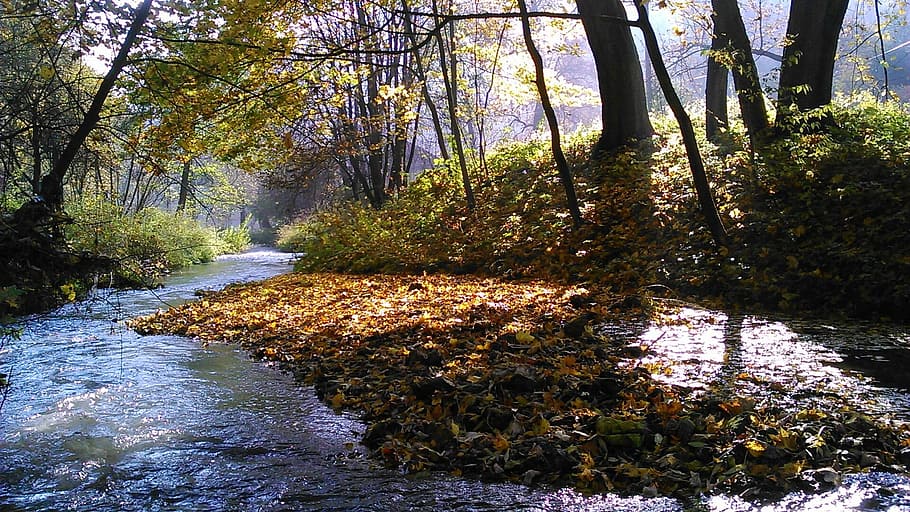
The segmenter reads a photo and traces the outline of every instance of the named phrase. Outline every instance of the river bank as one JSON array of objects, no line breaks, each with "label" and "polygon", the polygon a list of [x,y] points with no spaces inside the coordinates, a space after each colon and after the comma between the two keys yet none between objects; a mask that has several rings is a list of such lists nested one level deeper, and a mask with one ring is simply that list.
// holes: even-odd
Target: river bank
[{"label": "river bank", "polygon": [[[673,512],[692,510],[726,512],[784,512],[828,510],[910,510],[910,479],[893,473],[869,472],[844,474],[842,485],[812,494],[793,492],[777,500],[758,500],[717,492],[694,500],[612,493],[594,493],[537,482],[530,486],[427,471],[407,473],[383,467],[360,442],[367,428],[352,412],[335,413],[314,391],[278,370],[278,363],[252,361],[240,347],[173,336],[139,336],[113,320],[172,307],[234,283],[260,279],[289,270],[287,254],[254,251],[179,270],[168,276],[163,287],[153,290],[101,290],[87,300],[32,318],[20,339],[0,351],[0,359],[13,376],[0,426],[0,508],[25,512],[51,510],[97,511],[196,510],[328,511],[375,510],[490,512],[500,511]],[[741,355],[757,353],[754,343],[772,345],[775,353],[800,367],[807,389],[832,376],[830,366],[803,363],[835,357],[822,347],[856,344],[859,336],[870,343],[866,350],[878,349],[877,368],[901,368],[899,361],[882,360],[883,351],[909,336],[906,329],[857,325],[839,341],[831,336],[840,332],[828,323],[805,324],[797,339],[782,326],[753,319],[742,323]],[[665,325],[654,324],[645,333],[594,330],[624,346],[638,340],[649,348],[642,365],[661,355],[663,342],[679,347],[688,334],[690,348],[706,334],[714,342],[701,346],[712,351],[722,339],[716,331],[728,329],[723,318],[701,317]],[[886,411],[908,410],[909,393],[860,384],[838,390]],[[768,381],[734,379],[739,386],[770,386],[776,382],[758,373]],[[763,368],[761,361],[731,356],[731,363]],[[870,415],[883,416],[882,412],[859,408]],[[794,379],[793,372],[773,366]],[[704,365],[718,359],[703,357]]]},{"label": "river bank", "polygon": [[[835,388],[815,390],[811,400],[784,405],[777,393],[787,391],[779,384],[744,371],[729,378],[753,383],[763,390],[756,393],[727,394],[699,391],[655,379],[665,368],[643,361],[649,347],[633,342],[652,320],[685,323],[671,314],[675,306],[636,297],[617,297],[604,291],[537,281],[519,282],[464,276],[356,276],[322,273],[279,276],[258,284],[233,286],[199,301],[130,322],[142,334],[171,333],[239,344],[260,358],[282,362],[305,382],[313,384],[320,398],[337,410],[353,411],[369,425],[362,439],[376,460],[417,473],[428,470],[527,484],[550,483],[597,491],[611,490],[648,495],[692,495],[723,490],[754,496],[778,496],[792,489],[815,490],[839,483],[844,473],[874,470],[904,473],[910,454],[910,432],[902,422],[886,423],[859,410]],[[628,336],[612,335],[607,326],[626,326]]]}]

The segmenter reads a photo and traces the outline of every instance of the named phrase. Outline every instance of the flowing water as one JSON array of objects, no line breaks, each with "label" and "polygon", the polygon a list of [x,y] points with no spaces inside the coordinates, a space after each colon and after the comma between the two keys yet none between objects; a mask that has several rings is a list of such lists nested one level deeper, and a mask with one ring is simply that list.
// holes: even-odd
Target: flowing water
[{"label": "flowing water", "polygon": [[[363,456],[357,441],[365,427],[351,416],[337,415],[318,401],[310,388],[300,386],[273,366],[252,361],[234,347],[218,345],[203,346],[192,340],[169,336],[139,337],[122,326],[121,320],[189,300],[197,289],[218,289],[231,282],[253,280],[289,270],[287,255],[262,250],[226,258],[172,275],[161,290],[102,292],[88,300],[26,321],[22,339],[8,342],[0,354],[0,372],[9,373],[11,384],[0,414],[0,511],[74,510],[79,511],[182,511],[377,510],[678,511],[686,508],[675,499],[607,495],[585,496],[572,490],[485,483],[439,475],[410,476],[378,467]],[[856,402],[876,414],[889,414],[899,422],[910,418],[908,379],[908,332],[860,325],[851,327],[775,322],[747,317],[731,319],[691,309],[687,323],[653,327],[630,334],[650,348],[648,358],[684,362],[670,376],[693,388],[715,386],[719,380],[746,387],[776,379],[817,397],[819,387],[831,386],[854,393]],[[716,511],[877,510],[910,510],[910,480],[893,474],[849,475],[838,489],[812,496],[794,494],[776,502],[759,504],[724,495],[705,499],[699,507]],[[746,372],[756,375],[752,380],[735,378]]]}]

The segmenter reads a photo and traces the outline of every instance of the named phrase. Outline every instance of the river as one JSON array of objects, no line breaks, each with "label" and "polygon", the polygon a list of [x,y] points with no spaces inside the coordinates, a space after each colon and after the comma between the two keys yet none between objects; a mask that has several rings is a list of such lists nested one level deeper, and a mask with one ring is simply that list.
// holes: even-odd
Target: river
[{"label": "river", "polygon": [[[174,273],[161,289],[149,291],[101,291],[87,300],[27,320],[22,338],[7,343],[0,355],[0,372],[9,373],[11,386],[0,414],[0,511],[222,511],[346,510],[491,511],[681,511],[687,507],[672,498],[623,497],[609,494],[586,496],[573,490],[486,483],[441,475],[406,475],[379,467],[365,457],[357,442],[365,427],[350,415],[337,415],[317,400],[312,389],[300,386],[272,365],[253,361],[232,345],[203,346],[193,340],[170,336],[139,337],[121,324],[124,319],[190,300],[197,289],[214,290],[232,282],[255,280],[289,270],[288,256],[270,251],[254,251]],[[716,320],[694,310],[687,312],[704,330],[657,325],[636,336],[650,347],[649,357],[684,361],[675,374],[723,378],[732,360],[736,367],[815,389],[823,382],[849,387],[868,410],[906,420],[910,414],[906,365],[909,334],[898,329],[830,326],[767,321],[748,317]],[[849,475],[838,489],[815,495],[794,494],[772,503],[756,503],[725,495],[707,498],[696,504],[698,509],[721,511],[873,510],[910,511],[910,479],[894,474]],[[811,362],[811,371],[791,373],[796,354]],[[731,335],[728,324],[735,324],[737,344],[723,343]],[[858,362],[879,361],[865,371]]]}]

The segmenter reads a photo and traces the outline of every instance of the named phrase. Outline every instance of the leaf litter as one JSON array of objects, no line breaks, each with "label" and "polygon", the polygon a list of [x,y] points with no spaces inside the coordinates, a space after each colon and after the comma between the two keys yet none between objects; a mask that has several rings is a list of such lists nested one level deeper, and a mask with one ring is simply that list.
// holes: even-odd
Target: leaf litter
[{"label": "leaf litter", "polygon": [[838,484],[844,472],[878,470],[905,473],[910,457],[910,433],[906,425],[884,425],[832,399],[830,408],[798,410],[744,396],[692,396],[686,390],[652,378],[657,369],[636,361],[648,347],[635,347],[597,327],[609,323],[645,324],[655,305],[646,299],[542,281],[510,281],[461,275],[350,275],[334,273],[293,273],[257,283],[232,286],[196,301],[129,322],[141,334],[175,333],[209,342],[238,343],[258,358],[284,363],[334,409],[357,412],[368,427],[361,441],[379,462],[411,472],[438,471],[493,480],[568,485],[595,492],[691,495],[720,490],[765,497],[793,490],[814,490]]}]

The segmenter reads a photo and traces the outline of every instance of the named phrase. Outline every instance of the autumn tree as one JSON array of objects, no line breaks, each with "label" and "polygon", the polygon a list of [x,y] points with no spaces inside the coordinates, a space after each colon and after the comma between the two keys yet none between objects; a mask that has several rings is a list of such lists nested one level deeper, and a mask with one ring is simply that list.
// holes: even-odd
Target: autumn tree
[{"label": "autumn tree", "polygon": [[[96,75],[81,62],[79,50],[66,45],[65,34],[71,30],[67,19],[50,20],[46,12],[36,5],[12,11],[0,10],[0,118],[0,191],[13,203],[25,198],[41,195],[41,180],[48,173],[60,154],[67,139],[82,120],[82,112],[87,109],[98,82]],[[81,171],[85,172],[98,160],[82,148],[76,159]]]},{"label": "autumn tree", "polygon": [[62,207],[63,199],[63,181],[66,173],[89,134],[99,122],[104,104],[122,70],[126,66],[130,51],[149,15],[151,8],[152,0],[144,0],[136,9],[131,23],[118,52],[112,61],[109,69],[95,93],[91,103],[85,113],[81,123],[72,135],[61,153],[56,160],[50,172],[42,179],[41,192],[50,209],[54,210]]}]

